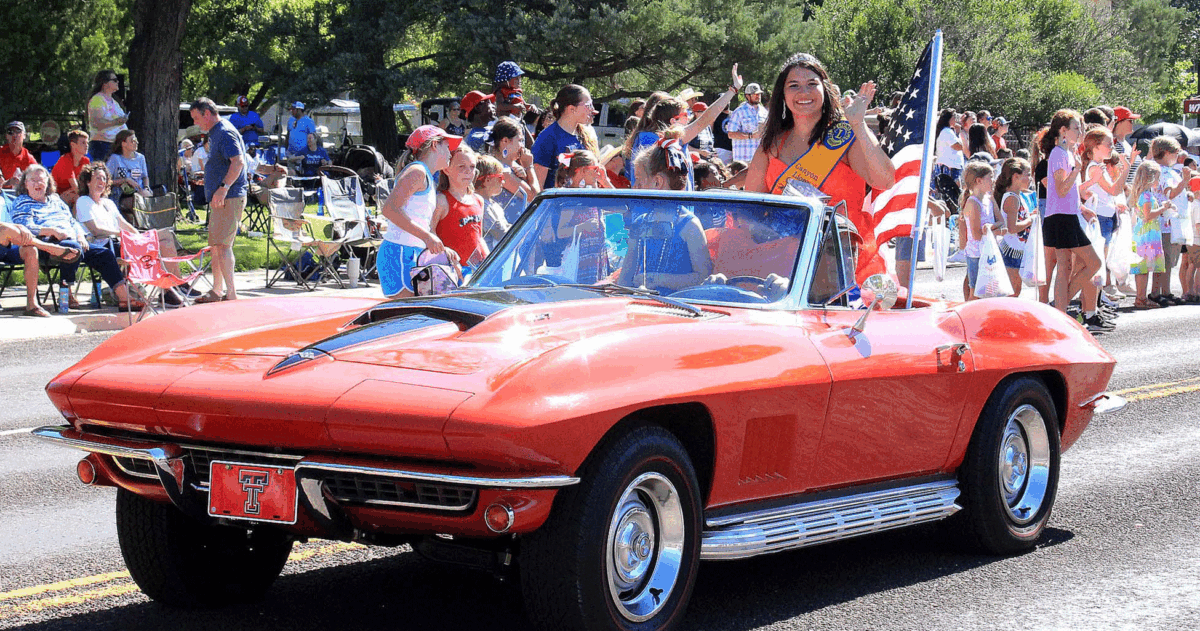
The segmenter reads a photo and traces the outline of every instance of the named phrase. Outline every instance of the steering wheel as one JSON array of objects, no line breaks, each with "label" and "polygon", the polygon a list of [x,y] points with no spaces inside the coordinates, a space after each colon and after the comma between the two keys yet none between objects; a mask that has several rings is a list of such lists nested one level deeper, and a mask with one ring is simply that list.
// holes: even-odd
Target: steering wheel
[{"label": "steering wheel", "polygon": [[511,279],[505,283],[505,287],[522,286],[556,286],[562,284],[572,283],[572,280],[563,276],[551,274],[535,274],[537,275],[519,276]]},{"label": "steering wheel", "polygon": [[729,277],[724,284],[728,286],[734,286],[746,283],[751,283],[759,287],[760,289],[765,287],[769,282],[764,278],[748,275]]}]

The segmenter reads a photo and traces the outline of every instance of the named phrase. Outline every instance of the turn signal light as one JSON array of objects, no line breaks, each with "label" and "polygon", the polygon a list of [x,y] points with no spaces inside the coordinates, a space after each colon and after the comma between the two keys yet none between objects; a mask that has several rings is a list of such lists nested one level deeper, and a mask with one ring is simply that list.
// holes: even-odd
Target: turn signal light
[{"label": "turn signal light", "polygon": [[90,485],[94,483],[96,478],[96,471],[94,466],[86,456],[77,465],[77,475],[80,481],[86,485]]},{"label": "turn signal light", "polygon": [[498,534],[506,532],[512,527],[515,518],[514,513],[512,508],[504,504],[497,503],[489,505],[485,510],[484,515],[485,523],[490,530]]}]

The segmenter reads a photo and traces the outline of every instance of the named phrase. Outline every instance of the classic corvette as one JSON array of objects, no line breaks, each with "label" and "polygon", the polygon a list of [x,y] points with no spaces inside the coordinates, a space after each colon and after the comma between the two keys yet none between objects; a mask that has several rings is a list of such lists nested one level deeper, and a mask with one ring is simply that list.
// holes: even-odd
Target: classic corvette
[{"label": "classic corvette", "polygon": [[320,538],[413,548],[430,558],[472,565],[519,579],[533,624],[550,629],[667,629],[680,623],[702,560],[738,559],[937,520],[983,550],[1006,555],[1033,548],[1050,518],[1058,483],[1060,454],[1077,440],[1095,413],[1119,407],[1120,399],[1104,392],[1116,362],[1081,326],[1056,310],[1028,300],[992,299],[959,304],[916,298],[908,309],[897,303],[895,282],[881,275],[853,283],[858,235],[843,216],[816,197],[572,189],[541,194],[462,290],[444,295],[391,300],[294,297],[204,305],[151,318],[113,337],[46,387],[68,424],[35,431],[43,439],[90,453],[77,464],[82,483],[117,487],[117,527],[121,550],[133,578],[151,599],[179,607],[259,597],[279,575],[294,540]]}]

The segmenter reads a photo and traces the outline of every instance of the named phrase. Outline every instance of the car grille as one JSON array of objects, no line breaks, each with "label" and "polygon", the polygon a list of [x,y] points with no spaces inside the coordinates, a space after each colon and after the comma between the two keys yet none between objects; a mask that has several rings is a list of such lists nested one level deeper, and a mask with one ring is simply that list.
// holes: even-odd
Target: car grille
[{"label": "car grille", "polygon": [[263,454],[258,454],[192,447],[188,447],[185,453],[185,460],[197,484],[207,487],[210,480],[210,465],[214,460],[256,465],[271,466],[293,467],[299,457],[279,457]]},{"label": "car grille", "polygon": [[114,457],[113,459],[116,464],[122,471],[131,476],[158,480],[159,478],[156,467],[153,461],[140,458]]},{"label": "car grille", "polygon": [[471,488],[421,482],[412,482],[388,477],[350,474],[330,474],[322,479],[328,493],[338,502],[410,507],[437,510],[464,511],[473,507],[477,492]]}]

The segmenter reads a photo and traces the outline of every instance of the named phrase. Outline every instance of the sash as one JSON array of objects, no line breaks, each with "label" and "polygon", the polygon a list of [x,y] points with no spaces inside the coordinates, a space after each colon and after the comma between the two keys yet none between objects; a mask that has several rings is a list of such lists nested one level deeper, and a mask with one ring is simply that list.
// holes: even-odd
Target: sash
[{"label": "sash", "polygon": [[795,179],[809,184],[820,189],[828,177],[854,142],[855,136],[850,124],[845,120],[840,120],[828,129],[820,141],[811,147],[785,170],[775,181],[771,189],[772,194],[781,194],[790,180]]}]

